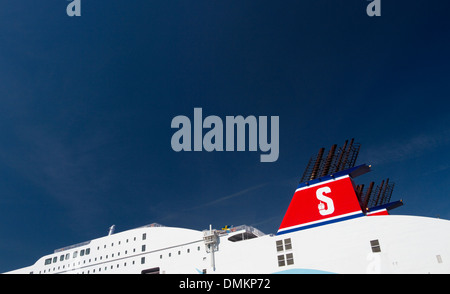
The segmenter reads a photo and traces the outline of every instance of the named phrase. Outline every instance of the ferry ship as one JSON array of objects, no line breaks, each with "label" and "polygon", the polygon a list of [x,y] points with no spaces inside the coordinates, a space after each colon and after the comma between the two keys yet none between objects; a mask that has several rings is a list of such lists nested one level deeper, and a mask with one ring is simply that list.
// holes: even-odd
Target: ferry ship
[{"label": "ferry ship", "polygon": [[450,273],[450,221],[441,219],[415,216],[391,215],[389,211],[402,205],[402,200],[390,201],[394,185],[387,180],[376,186],[372,181],[365,189],[363,184],[356,185],[355,178],[370,171],[371,165],[355,165],[360,145],[352,140],[341,147],[333,145],[325,158],[324,147],[310,161],[288,207],[277,233],[265,234],[251,226],[245,225],[215,229],[211,226],[203,231],[174,227],[168,227],[155,223],[126,231],[115,233],[112,225],[108,235],[103,237],[59,249],[38,259],[33,265],[8,272],[10,274],[127,274],[236,274],[357,273]]}]

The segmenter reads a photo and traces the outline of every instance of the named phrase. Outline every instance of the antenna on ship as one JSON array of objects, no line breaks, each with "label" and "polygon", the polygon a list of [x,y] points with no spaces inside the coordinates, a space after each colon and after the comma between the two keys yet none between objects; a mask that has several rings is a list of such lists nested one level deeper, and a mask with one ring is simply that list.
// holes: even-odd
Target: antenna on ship
[{"label": "antenna on ship", "polygon": [[109,229],[108,237],[109,236],[111,235],[114,234],[115,229],[115,225],[112,225]]},{"label": "antenna on ship", "polygon": [[212,229],[212,225],[210,224],[209,230],[204,230],[203,233],[203,238],[205,245],[207,253],[211,253],[211,266],[213,271],[215,271],[215,261],[214,252],[218,250],[218,245],[220,241],[219,236],[217,231]]}]

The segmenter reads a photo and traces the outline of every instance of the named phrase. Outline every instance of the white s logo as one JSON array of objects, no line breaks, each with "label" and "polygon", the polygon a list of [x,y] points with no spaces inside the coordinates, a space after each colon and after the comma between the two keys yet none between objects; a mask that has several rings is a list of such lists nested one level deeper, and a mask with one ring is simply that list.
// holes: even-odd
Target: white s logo
[{"label": "white s logo", "polygon": [[[327,194],[331,192],[331,189],[328,187],[322,187],[324,188],[319,188],[316,192],[316,196],[319,201],[321,201],[318,206],[319,212],[322,216],[328,215],[333,213],[334,211],[334,204],[332,199],[328,197],[323,195],[324,193],[328,193]],[[326,203],[327,207],[325,210],[325,206],[322,202],[322,201]]]}]

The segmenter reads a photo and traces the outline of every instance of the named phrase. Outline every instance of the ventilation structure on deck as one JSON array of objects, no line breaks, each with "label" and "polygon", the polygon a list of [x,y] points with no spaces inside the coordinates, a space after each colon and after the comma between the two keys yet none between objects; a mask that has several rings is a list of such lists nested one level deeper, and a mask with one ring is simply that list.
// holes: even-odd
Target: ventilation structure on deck
[{"label": "ventilation structure on deck", "polygon": [[302,183],[331,174],[350,168],[354,167],[359,153],[360,148],[360,144],[354,142],[354,139],[350,139],[350,143],[347,139],[342,147],[338,147],[336,144],[331,147],[326,156],[325,155],[325,148],[321,148],[316,156],[312,157],[309,162],[304,172],[300,182]]},{"label": "ventilation structure on deck", "polygon": [[391,200],[391,198],[395,184],[396,183],[390,183],[388,179],[384,180],[378,185],[374,188],[375,183],[373,182],[370,183],[367,189],[364,189],[364,184],[360,185],[357,185],[356,189],[356,193],[360,202],[363,211],[378,206],[389,203]]},{"label": "ventilation structure on deck", "polygon": [[[326,154],[325,148],[321,148],[316,156],[311,157],[301,179],[300,183],[304,183],[318,178],[333,174],[340,171],[354,167],[360,150],[360,144],[354,142],[354,138],[350,140],[346,140],[342,147],[338,147],[335,143]],[[386,179],[376,186],[374,182],[371,182],[367,187],[363,184],[357,185],[355,191],[363,211],[371,210],[371,208],[386,204],[390,202],[395,184]]]}]

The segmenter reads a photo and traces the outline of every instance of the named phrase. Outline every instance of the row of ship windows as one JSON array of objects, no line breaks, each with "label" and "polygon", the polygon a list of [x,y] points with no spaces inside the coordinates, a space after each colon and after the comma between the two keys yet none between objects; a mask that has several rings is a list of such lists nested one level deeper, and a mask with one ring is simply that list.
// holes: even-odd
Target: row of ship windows
[{"label": "row of ship windows", "polygon": [[[288,252],[292,250],[292,243],[290,238],[282,240],[277,240],[276,242],[276,246],[277,252],[284,253],[282,252],[288,251]],[[290,265],[294,264],[294,260],[293,253],[288,253],[286,254],[282,254],[277,256],[278,262],[278,266],[281,267],[286,265]],[[370,242],[371,248],[373,253],[377,253],[381,252],[381,249],[380,244],[378,239],[374,239],[376,240],[370,240]],[[438,260],[438,264],[442,262],[439,255]]]},{"label": "row of ship windows", "polygon": [[[53,258],[49,258],[45,260],[44,264],[47,265],[58,262],[58,256],[54,256]],[[65,254],[61,255],[60,254],[59,261],[69,260],[70,258],[70,253]],[[88,248],[80,251],[80,257],[82,256],[89,255],[90,253],[90,248]],[[74,251],[72,255],[72,258],[77,258],[78,256],[78,251]],[[142,240],[146,240],[146,233],[142,233]],[[142,245],[142,250],[144,253],[145,249],[145,245]],[[115,246],[114,245],[114,241],[112,244],[111,242],[111,247]],[[136,241],[137,237],[134,237],[133,241]],[[130,239],[126,239],[126,243],[128,243]],[[118,241],[118,245],[120,245],[122,241]],[[100,250],[100,246],[98,246],[96,250]],[[106,244],[105,243],[104,248],[106,248]],[[135,249],[133,249],[133,252],[135,252]],[[125,254],[127,254],[127,251],[125,251]],[[112,254],[112,257],[114,257],[114,254]],[[106,258],[108,258],[108,255],[106,255]],[[117,254],[120,255],[120,253]],[[99,258],[102,259],[102,257]]]},{"label": "row of ship windows", "polygon": [[[49,258],[45,260],[45,265],[48,265],[52,263],[56,263],[58,261],[58,257],[56,256],[52,257],[54,258]],[[60,256],[59,261],[62,261],[70,259],[70,253],[68,253],[64,255],[64,254]],[[90,253],[90,248],[88,248],[80,251],[80,256],[89,255]],[[77,258],[78,256],[78,251],[74,251],[73,253],[73,257],[71,258]]]},{"label": "row of ship windows", "polygon": [[[102,270],[103,268],[103,271],[107,271],[109,268],[110,270],[114,269],[114,264],[109,266],[100,266],[97,268],[97,272],[102,272]],[[51,273],[52,271],[55,272],[56,270],[60,270],[60,267],[56,268],[55,266],[53,269],[46,269],[39,271],[39,274]],[[96,268],[85,271],[82,271],[81,274],[83,274],[88,273],[86,274],[92,273],[96,273]],[[140,257],[142,258],[140,260],[141,264],[145,264],[146,260],[145,261],[145,257]],[[120,263],[116,263],[115,267],[118,268],[120,267]],[[127,266],[127,262],[123,262],[123,267],[125,267]],[[132,262],[132,265],[134,265],[136,261],[134,259]],[[63,266],[62,269],[65,269],[65,266]],[[70,268],[70,264],[69,263],[68,268]]]},{"label": "row of ship windows", "polygon": [[[61,265],[53,267],[53,269],[48,269],[49,274],[52,270],[54,273],[57,269],[59,271],[62,270],[67,270],[71,268],[71,264],[69,263]],[[80,256],[90,255],[90,248],[80,250]],[[46,265],[47,265],[53,262],[54,263],[58,261],[57,256],[52,258],[46,259]],[[91,258],[82,262],[78,260],[78,266],[85,264],[87,260],[89,265],[92,260]],[[60,261],[67,259],[65,258],[70,258],[70,254],[60,255]],[[146,250],[146,245],[142,245],[141,249],[144,253]],[[141,264],[145,264],[145,257],[141,257]],[[185,253],[190,253],[192,249],[187,248]],[[180,255],[182,254],[182,250],[178,250],[176,254]],[[167,257],[172,257],[172,252],[167,253]],[[72,268],[76,268],[76,264],[75,261],[72,265]],[[164,255],[160,254],[158,258],[163,259]],[[197,246],[197,251],[201,250],[201,246]],[[77,252],[73,252],[74,257],[77,257]],[[99,260],[103,260],[103,256],[99,256]],[[93,262],[97,262],[97,257],[95,257]],[[109,255],[105,255],[105,259],[108,259]],[[117,252],[117,256],[120,257],[120,252]],[[111,254],[111,258],[114,258],[114,254],[115,253]],[[101,271],[101,267],[99,267],[97,271]],[[125,249],[125,254],[129,253]],[[46,273],[46,268],[42,273]],[[135,261],[132,261],[133,266],[135,263]],[[119,264],[115,265],[118,269]],[[133,252],[136,252],[136,249],[133,249]],[[125,267],[127,263],[125,261],[124,265]],[[107,265],[104,269],[106,271],[107,269]],[[113,266],[110,267],[113,269]],[[95,273],[95,270],[92,271]]]},{"label": "row of ship windows", "polygon": [[[39,274],[44,273],[49,273],[53,271],[54,272],[57,270],[66,270],[66,265],[61,265],[63,266],[53,267],[53,269],[44,269],[43,271],[39,271]],[[103,271],[102,270],[103,267],[105,272],[109,269],[107,268],[113,269],[115,265],[110,265],[112,266],[99,266],[97,270],[99,272]],[[140,258],[140,260],[141,264],[145,264],[146,260],[145,256],[144,256]],[[191,252],[190,248],[186,249],[186,253],[190,253]],[[172,254],[170,251],[167,256],[171,258]],[[116,268],[120,267],[120,263],[116,263]],[[183,251],[179,250],[177,252],[180,256],[182,252]],[[200,251],[201,247],[199,246],[198,246],[196,251]],[[67,269],[70,269],[70,264],[71,263],[67,264]],[[124,262],[123,267],[127,266],[127,262]],[[163,254],[160,254],[160,259],[163,259]],[[132,260],[132,265],[134,265],[136,260]],[[94,269],[92,269],[92,273],[94,273],[97,271]],[[88,273],[89,274],[91,270],[87,270],[86,273]],[[87,263],[84,259],[83,264]],[[73,267],[75,267],[75,263],[73,263]],[[143,246],[143,251],[145,248],[143,244]],[[89,259],[89,264],[91,261],[91,259]],[[85,270],[81,273],[84,274]],[[114,257],[114,254],[112,254],[112,257]],[[108,258],[108,255],[106,255],[106,258]],[[80,262],[78,262],[78,265],[80,265]],[[119,257],[120,253],[118,253]],[[102,257],[100,257],[101,261]],[[96,262],[97,258],[95,258]],[[126,250],[125,253],[127,252]]]},{"label": "row of ship windows", "polygon": [[[56,255],[55,257],[46,259],[45,261],[45,265],[48,265],[52,263],[56,263],[58,261],[58,257]],[[88,248],[80,251],[80,256],[90,255],[90,248]],[[70,259],[70,254],[68,253],[60,256],[59,261],[62,261]],[[141,246],[141,251],[144,252],[146,251],[146,246],[145,244]],[[76,258],[78,255],[78,251],[74,251],[76,252],[73,252],[73,258]],[[190,253],[190,248],[186,249],[186,253]],[[168,252],[168,257],[172,256],[172,252]],[[198,246],[196,251],[200,251],[200,246]],[[181,255],[181,250],[178,250],[178,255]],[[115,253],[111,253],[111,258],[113,258]],[[124,254],[128,254],[128,250],[125,250]],[[162,259],[164,255],[160,254],[160,259]],[[109,255],[105,255],[105,259],[108,259]],[[100,256],[98,260],[102,260],[103,256]],[[137,249],[133,249],[133,253],[135,253]],[[120,256],[120,252],[117,252],[117,256]],[[95,257],[93,261],[97,261],[97,257]],[[87,260],[90,264],[91,260],[91,259]],[[86,260],[82,261],[85,265],[86,261]],[[81,261],[78,261],[79,266]],[[75,266],[75,262],[73,265]]]}]

